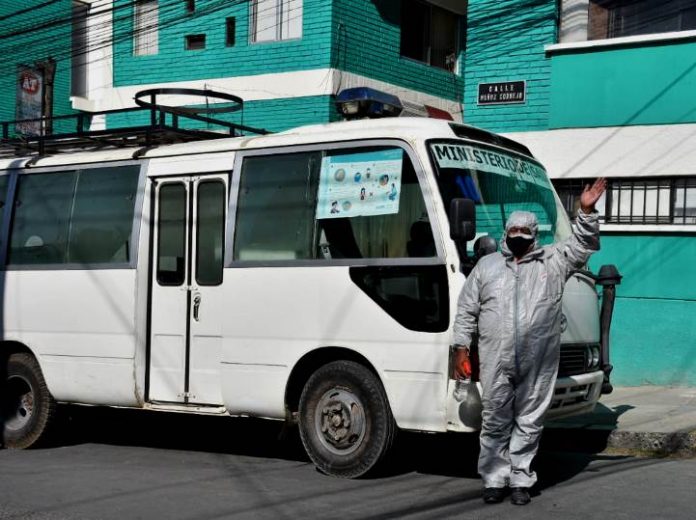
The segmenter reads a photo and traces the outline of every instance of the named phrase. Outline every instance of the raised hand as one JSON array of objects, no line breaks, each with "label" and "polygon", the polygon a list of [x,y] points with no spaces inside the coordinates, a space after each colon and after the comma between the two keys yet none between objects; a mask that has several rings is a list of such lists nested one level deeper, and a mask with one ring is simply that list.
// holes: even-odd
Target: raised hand
[{"label": "raised hand", "polygon": [[606,190],[607,182],[605,178],[598,178],[592,186],[586,185],[580,197],[580,206],[583,213],[591,213],[595,208],[595,204]]}]

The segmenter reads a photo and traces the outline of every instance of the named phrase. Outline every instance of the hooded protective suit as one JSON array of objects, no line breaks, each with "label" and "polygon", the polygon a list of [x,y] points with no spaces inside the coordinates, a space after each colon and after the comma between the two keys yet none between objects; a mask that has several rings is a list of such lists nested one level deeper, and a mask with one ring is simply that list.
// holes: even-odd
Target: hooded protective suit
[{"label": "hooded protective suit", "polygon": [[[545,414],[552,400],[559,362],[561,327],[561,303],[564,286],[573,271],[583,266],[593,252],[599,249],[598,213],[586,214],[579,211],[573,235],[563,242],[539,248],[537,242],[538,224],[534,213],[516,211],[509,216],[502,244],[502,253],[497,252],[483,257],[471,272],[460,295],[454,327],[455,344],[469,346],[477,329],[483,409],[479,468],[485,487],[531,487],[536,481],[536,474],[529,468],[538,447]],[[517,263],[506,244],[507,231],[513,227],[528,227],[532,232],[535,244]]]}]

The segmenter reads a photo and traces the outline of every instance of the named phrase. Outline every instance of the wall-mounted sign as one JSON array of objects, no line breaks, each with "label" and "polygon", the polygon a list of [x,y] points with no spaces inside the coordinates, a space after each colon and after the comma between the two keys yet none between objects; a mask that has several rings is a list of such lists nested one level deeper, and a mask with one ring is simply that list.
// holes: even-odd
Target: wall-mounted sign
[{"label": "wall-mounted sign", "polygon": [[[37,119],[43,116],[44,79],[42,71],[35,67],[21,66],[18,70],[18,80],[16,94],[16,120]],[[15,131],[20,134],[27,135],[41,135],[42,131],[42,121],[21,122],[15,125]]]},{"label": "wall-mounted sign", "polygon": [[478,96],[477,105],[483,105],[520,103],[526,103],[526,81],[516,81],[489,83],[480,83],[478,86]]}]

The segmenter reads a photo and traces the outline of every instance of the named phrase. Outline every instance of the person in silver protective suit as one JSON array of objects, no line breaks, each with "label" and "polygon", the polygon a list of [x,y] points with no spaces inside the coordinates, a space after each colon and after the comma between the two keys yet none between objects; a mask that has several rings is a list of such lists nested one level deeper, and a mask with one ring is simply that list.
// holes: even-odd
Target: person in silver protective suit
[{"label": "person in silver protective suit", "polygon": [[529,468],[538,448],[545,414],[551,402],[559,365],[561,326],[561,302],[565,283],[574,271],[582,267],[593,252],[599,250],[599,222],[594,206],[606,188],[606,180],[599,179],[591,186],[586,186],[581,196],[581,205],[572,236],[562,242],[542,247],[537,243],[538,223],[533,212],[513,211],[506,223],[501,252],[492,253],[480,259],[468,277],[459,298],[454,327],[454,343],[467,355],[473,336],[477,333],[483,408],[478,470],[484,482],[483,498],[486,503],[497,503],[503,500],[507,487],[511,487],[511,502],[522,506],[530,501],[529,488],[536,483],[536,474]]}]

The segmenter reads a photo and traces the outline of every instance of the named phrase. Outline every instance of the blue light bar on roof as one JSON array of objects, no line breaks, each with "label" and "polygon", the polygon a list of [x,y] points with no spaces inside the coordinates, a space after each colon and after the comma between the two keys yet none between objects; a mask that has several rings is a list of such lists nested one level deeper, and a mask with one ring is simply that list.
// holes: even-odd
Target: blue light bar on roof
[{"label": "blue light bar on roof", "polygon": [[338,111],[348,119],[366,118],[393,117],[397,117],[403,109],[403,107],[398,97],[391,94],[367,87],[358,87],[343,90],[337,95],[336,104]]}]

